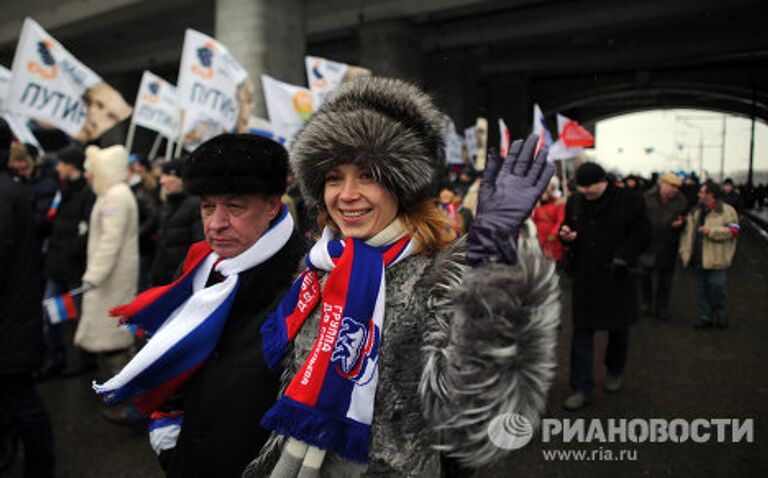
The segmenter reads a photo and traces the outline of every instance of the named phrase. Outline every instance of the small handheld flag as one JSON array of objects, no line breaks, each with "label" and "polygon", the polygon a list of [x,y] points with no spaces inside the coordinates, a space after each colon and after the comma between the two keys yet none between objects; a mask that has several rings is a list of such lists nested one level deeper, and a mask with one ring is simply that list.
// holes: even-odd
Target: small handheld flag
[{"label": "small handheld flag", "polygon": [[68,320],[75,320],[78,316],[78,312],[74,302],[73,297],[81,294],[86,291],[86,287],[82,286],[59,295],[54,296],[43,300],[43,306],[48,315],[50,322],[54,324],[65,322]]},{"label": "small handheld flag", "polygon": [[57,213],[61,203],[62,197],[61,190],[58,190],[55,195],[49,208],[47,212],[47,217],[48,221],[53,221]]}]

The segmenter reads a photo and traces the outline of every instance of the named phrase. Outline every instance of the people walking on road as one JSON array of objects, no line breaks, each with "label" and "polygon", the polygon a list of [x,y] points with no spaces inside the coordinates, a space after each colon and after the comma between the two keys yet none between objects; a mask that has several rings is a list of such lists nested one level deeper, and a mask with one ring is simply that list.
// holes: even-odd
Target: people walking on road
[{"label": "people walking on road", "polygon": [[737,211],[722,200],[720,187],[712,181],[707,181],[699,187],[698,204],[688,215],[685,229],[680,244],[680,255],[684,265],[693,269],[697,281],[699,317],[694,326],[698,328],[709,328],[713,326],[723,329],[728,326],[725,285],[728,272],[735,252],[740,229]]},{"label": "people walking on road", "polygon": [[668,171],[660,177],[656,187],[643,194],[647,216],[651,226],[652,238],[649,246],[639,259],[642,293],[642,312],[647,315],[653,314],[662,321],[669,320],[668,304],[670,300],[672,281],[677,260],[680,234],[685,223],[684,218],[688,209],[687,200],[679,190],[683,183],[681,178]]},{"label": "people walking on road", "polygon": [[414,86],[397,80],[370,77],[343,84],[306,123],[291,151],[292,166],[308,206],[318,208],[323,234],[308,255],[307,267],[262,328],[265,356],[272,367],[286,364],[282,382],[285,392],[260,422],[274,434],[245,476],[391,476],[414,477],[466,474],[504,456],[505,451],[491,444],[487,434],[489,423],[501,413],[520,413],[536,424],[553,375],[555,337],[559,313],[558,289],[553,263],[543,260],[536,243],[517,246],[517,236],[554,171],[544,149],[534,157],[537,136],[513,142],[507,159],[491,154],[480,191],[477,215],[465,239],[457,241],[434,197],[434,187],[444,164],[442,117],[428,96]]},{"label": "people walking on road", "polygon": [[642,195],[627,188],[618,188],[609,181],[606,172],[598,164],[589,162],[581,165],[575,174],[579,192],[569,198],[560,238],[567,247],[565,270],[573,279],[572,295],[573,325],[570,378],[572,393],[565,401],[564,406],[567,410],[578,410],[590,402],[594,390],[593,356],[595,331],[607,329],[609,338],[605,361],[607,372],[605,387],[606,392],[616,392],[621,388],[626,365],[631,325],[638,320],[638,287],[635,272],[639,256],[648,246],[650,239],[650,228]]}]

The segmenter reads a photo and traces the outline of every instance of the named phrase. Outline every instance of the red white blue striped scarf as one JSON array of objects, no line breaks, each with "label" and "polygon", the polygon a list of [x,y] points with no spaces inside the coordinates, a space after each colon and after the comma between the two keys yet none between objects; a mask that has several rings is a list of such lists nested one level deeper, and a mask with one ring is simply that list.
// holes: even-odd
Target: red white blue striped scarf
[{"label": "red white blue striped scarf", "polygon": [[[276,404],[266,413],[261,422],[262,426],[319,448],[333,451],[346,459],[363,463],[367,462],[375,395],[378,378],[377,365],[384,319],[385,299],[385,267],[393,265],[414,252],[415,244],[407,236],[383,248],[372,247],[359,240],[348,238],[344,241],[333,240],[331,231],[326,229],[321,240],[313,247],[307,258],[307,267],[262,326],[264,355],[269,367],[276,367],[284,355],[288,343],[294,339],[308,317],[322,299],[322,314],[317,338],[307,359]],[[320,294],[319,270],[330,272]]]},{"label": "red white blue striped scarf", "polygon": [[[239,286],[238,274],[266,261],[283,248],[292,234],[294,224],[284,205],[280,217],[251,247],[236,257],[221,260],[206,242],[198,242],[191,247],[183,267],[183,275],[171,284],[150,289],[140,294],[129,304],[112,309],[111,315],[120,316],[128,327],[143,329],[151,338],[135,357],[116,375],[102,385],[93,384],[93,388],[110,404],[117,403],[130,399],[142,414],[149,415],[172,394],[198,369],[204,364],[218,342]],[[213,269],[226,278],[222,282],[205,287],[209,274]]]}]

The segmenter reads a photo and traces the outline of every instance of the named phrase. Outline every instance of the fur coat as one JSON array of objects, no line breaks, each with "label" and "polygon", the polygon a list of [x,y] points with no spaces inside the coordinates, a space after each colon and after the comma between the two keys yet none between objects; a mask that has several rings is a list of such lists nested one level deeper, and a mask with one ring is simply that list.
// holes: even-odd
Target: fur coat
[{"label": "fur coat", "polygon": [[[506,454],[487,440],[487,428],[492,419],[503,413],[521,413],[537,424],[554,373],[556,332],[560,314],[559,289],[552,262],[543,257],[534,239],[521,242],[518,266],[493,265],[473,270],[465,264],[463,239],[434,257],[420,254],[408,258],[386,270],[386,312],[379,364],[380,377],[376,394],[368,467],[362,469],[331,454],[326,457],[322,471],[324,476],[404,476],[423,477],[440,476],[440,452],[454,458],[465,467],[476,468],[490,464]],[[286,357],[282,385],[284,389],[306,359],[317,336],[320,309],[312,314],[295,339],[293,351]],[[273,435],[259,456],[246,471],[245,476],[267,476],[279,455],[283,438]]]}]

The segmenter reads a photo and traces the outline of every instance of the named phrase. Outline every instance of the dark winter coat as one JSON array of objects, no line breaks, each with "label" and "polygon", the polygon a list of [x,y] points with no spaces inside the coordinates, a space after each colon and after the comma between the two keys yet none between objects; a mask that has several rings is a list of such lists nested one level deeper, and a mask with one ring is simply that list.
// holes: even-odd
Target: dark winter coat
[{"label": "dark winter coat", "polygon": [[36,236],[34,214],[26,193],[22,186],[16,183],[6,171],[0,171],[0,374],[24,373],[33,371],[39,366],[42,356],[42,293],[40,277],[40,246]]},{"label": "dark winter coat", "polygon": [[679,192],[672,196],[667,204],[663,204],[658,188],[655,188],[643,194],[646,208],[646,213],[650,223],[652,232],[652,237],[650,245],[640,257],[639,262],[642,267],[653,268],[666,271],[673,270],[678,253],[680,235],[684,227],[684,222],[677,228],[672,228],[672,223],[679,218],[685,218],[688,207],[687,199]]},{"label": "dark winter coat", "polygon": [[158,228],[160,209],[157,191],[150,190],[145,187],[143,183],[141,182],[131,185],[131,190],[135,196],[139,212],[139,251],[141,256],[151,256],[155,251],[155,241]]},{"label": "dark winter coat", "polygon": [[47,213],[57,190],[57,183],[48,169],[38,168],[33,178],[29,179],[18,177],[14,178],[22,185],[28,200],[33,207],[36,233],[38,240],[42,242],[50,233],[50,224],[47,218]]},{"label": "dark winter coat", "polygon": [[85,178],[81,176],[78,180],[70,181],[63,185],[61,191],[62,195],[60,205],[51,225],[52,232],[49,238],[45,266],[45,274],[47,278],[62,282],[79,281],[84,273],[86,267],[88,228],[91,213],[96,196],[87,184]]},{"label": "dark winter coat", "polygon": [[272,311],[294,279],[293,274],[304,252],[299,235],[295,232],[285,247],[269,260],[240,274],[240,286],[218,344],[207,362],[182,388],[184,420],[176,448],[161,455],[161,461],[169,458],[167,470],[168,477],[239,477],[245,467],[267,441],[270,433],[259,425],[259,421],[269,407],[274,404],[279,385],[279,374],[269,371],[263,359],[260,328],[268,312]]},{"label": "dark winter coat", "polygon": [[[633,324],[638,318],[638,298],[637,281],[632,271],[637,265],[639,255],[647,248],[650,240],[650,225],[648,221],[642,196],[636,192],[617,188],[610,183],[603,195],[598,200],[588,201],[579,193],[575,194],[568,200],[564,223],[577,233],[577,238],[569,245],[566,268],[573,279],[572,297],[574,325],[578,327],[602,330],[619,329]],[[614,259],[618,259],[626,263],[629,267],[613,267]]]},{"label": "dark winter coat", "polygon": [[204,239],[199,206],[200,202],[198,197],[180,193],[179,194],[169,195],[161,210],[156,253],[151,272],[150,279],[153,286],[165,285],[173,281],[175,273],[183,261],[189,248],[194,243]]},{"label": "dark winter coat", "polygon": [[743,209],[744,201],[741,194],[735,190],[730,191],[732,192],[727,193],[723,193],[721,200],[735,209],[738,214],[741,214]]}]

